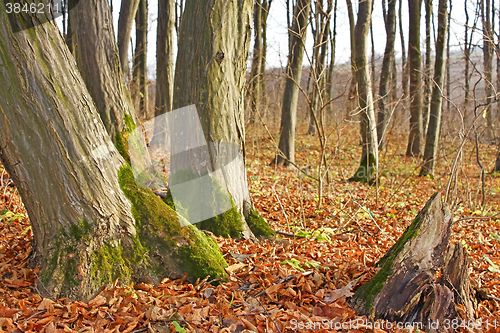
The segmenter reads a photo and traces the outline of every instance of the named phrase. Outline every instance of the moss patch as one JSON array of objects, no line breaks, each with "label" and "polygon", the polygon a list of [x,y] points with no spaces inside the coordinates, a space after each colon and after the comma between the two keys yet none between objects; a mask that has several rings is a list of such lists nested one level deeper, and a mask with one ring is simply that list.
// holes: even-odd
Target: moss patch
[{"label": "moss patch", "polygon": [[256,209],[252,209],[246,218],[247,223],[249,227],[253,234],[257,237],[272,238],[277,234],[273,231],[270,227],[266,220],[262,217]]},{"label": "moss patch", "polygon": [[[172,176],[170,182],[171,186],[182,186],[183,183],[193,180],[199,180],[200,186],[186,186],[181,198],[178,198],[176,206],[181,202],[185,201],[187,202],[199,196],[200,187],[206,195],[201,202],[197,203],[198,206],[195,213],[190,212],[183,207],[175,207],[176,211],[183,216],[190,222],[198,219],[196,215],[199,211],[210,212],[213,217],[202,221],[193,223],[198,229],[210,231],[218,236],[237,238],[241,237],[244,230],[243,225],[243,220],[234,203],[230,195],[222,186],[216,178],[200,175],[191,169],[187,168],[178,171]],[[174,204],[171,195],[165,199],[167,203],[172,207]],[[229,206],[230,203],[231,208],[221,214],[219,212]]]},{"label": "moss patch", "polygon": [[375,180],[375,173],[376,159],[373,154],[366,154],[362,159],[360,165],[355,173],[349,180],[350,181],[365,183],[372,185]]},{"label": "moss patch", "polygon": [[112,246],[108,244],[103,244],[101,247],[95,250],[91,257],[91,278],[92,284],[96,286],[109,285],[113,283],[116,279],[120,278],[122,283],[128,283],[131,279],[131,272],[128,266],[129,262],[126,262],[123,256],[123,247],[120,245]]},{"label": "moss patch", "polygon": [[[208,274],[214,279],[225,275],[224,269],[227,265],[219,249],[209,237],[192,226],[182,227],[177,213],[150,190],[142,188],[136,185],[131,167],[127,165],[121,168],[119,172],[119,181],[120,187],[132,204],[132,212],[136,222],[137,239],[133,242],[137,242],[136,249],[142,251],[148,251],[148,255],[151,260],[147,265],[145,272],[161,272],[168,275],[174,271],[186,273],[192,282],[198,278],[205,278]],[[169,265],[168,270],[165,265]]]},{"label": "moss patch", "polygon": [[127,162],[129,164],[131,163],[130,156],[128,152],[128,138],[131,132],[135,130],[136,126],[132,116],[125,114],[123,119],[124,123],[124,128],[121,133],[116,133],[114,138],[114,142],[115,146],[118,151]]},{"label": "moss patch", "polygon": [[392,267],[397,256],[403,249],[406,243],[410,240],[418,236],[421,223],[420,213],[414,220],[404,233],[385,255],[379,260],[377,264],[380,268],[373,278],[357,290],[354,297],[357,299],[364,301],[365,310],[369,313],[373,306],[373,302],[376,296],[383,288],[389,276],[392,275],[393,271]]}]

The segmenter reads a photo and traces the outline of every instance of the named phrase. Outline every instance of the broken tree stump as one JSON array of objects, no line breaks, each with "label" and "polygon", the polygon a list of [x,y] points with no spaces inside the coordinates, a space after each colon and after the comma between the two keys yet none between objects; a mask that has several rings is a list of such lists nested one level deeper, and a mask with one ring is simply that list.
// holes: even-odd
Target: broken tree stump
[{"label": "broken tree stump", "polygon": [[[359,288],[349,302],[359,315],[366,315],[370,320],[384,319],[392,322],[421,323],[427,332],[448,332],[443,326],[436,329],[429,326],[459,317],[455,305],[460,304],[464,305],[468,316],[473,316],[476,304],[474,290],[469,284],[466,254],[461,245],[448,246],[453,221],[450,210],[441,202],[441,196],[438,191],[429,200],[411,224],[400,238],[377,264],[380,268],[373,278]],[[438,271],[442,273],[440,277],[436,278]]]}]

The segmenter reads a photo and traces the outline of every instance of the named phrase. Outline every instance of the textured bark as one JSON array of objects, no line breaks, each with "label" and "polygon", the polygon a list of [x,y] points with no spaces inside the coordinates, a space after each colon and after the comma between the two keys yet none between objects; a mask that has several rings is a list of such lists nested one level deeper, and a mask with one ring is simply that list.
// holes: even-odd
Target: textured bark
[{"label": "textured bark", "polygon": [[136,115],[121,73],[117,47],[114,34],[113,23],[109,6],[107,1],[99,0],[90,0],[84,3],[80,1],[69,14],[69,16],[75,49],[74,53],[78,67],[91,96],[95,103],[108,134],[113,138],[122,131],[125,125],[124,120],[124,114]]},{"label": "textured bark", "polygon": [[[270,7],[271,9],[272,0],[263,0],[262,21],[262,52],[261,61],[262,63],[260,67],[261,71],[261,78],[260,83],[261,85],[260,90],[261,104],[267,105],[267,87],[265,78],[266,68],[267,46],[267,23]],[[266,107],[262,116],[265,117],[266,115],[267,107]]]},{"label": "textured bark", "polygon": [[362,154],[360,165],[354,176],[349,180],[370,183],[375,179],[378,166],[378,157],[377,124],[375,118],[371,85],[370,71],[367,59],[367,45],[368,33],[371,20],[371,16],[373,0],[359,1],[358,16],[355,29],[355,39],[356,41],[354,62],[358,95],[358,102],[360,110],[361,120],[363,145]]},{"label": "textured bark", "polygon": [[423,125],[422,110],[423,104],[422,85],[421,62],[420,39],[420,28],[421,8],[422,0],[409,0],[409,53],[410,95],[410,131],[406,154],[408,156],[420,157],[422,152],[423,134]]},{"label": "textured bark", "polygon": [[395,63],[394,49],[396,33],[396,0],[389,0],[388,5],[387,12],[385,16],[386,40],[386,44],[380,77],[378,111],[377,116],[377,131],[379,147],[380,150],[385,149],[386,133],[388,123],[391,112],[391,107],[390,102],[394,93],[393,91],[393,77],[395,74],[393,71]]},{"label": "textured bark", "polygon": [[[452,224],[451,214],[448,208],[442,204],[439,192],[432,196],[410,226],[401,237],[377,264],[380,268],[376,275],[368,282],[359,288],[350,302],[360,315],[367,315],[371,320],[380,319],[399,322],[422,323],[425,332],[454,332],[451,328],[447,331],[441,324],[438,329],[428,326],[429,323],[457,318],[455,305],[461,302],[454,297],[454,290],[460,291],[462,287],[466,288],[467,266],[463,260],[446,260],[446,266],[444,260],[449,241]],[[450,286],[447,277],[461,269],[461,274],[453,276],[452,282],[454,286]],[[435,273],[443,269],[443,279],[434,279]]]},{"label": "textured bark", "polygon": [[[155,106],[155,118],[172,110],[174,83],[174,51],[175,7],[175,0],[158,0],[158,21],[157,26],[156,81]],[[160,139],[160,132],[155,132],[153,137]],[[153,140],[150,145],[153,146],[159,142]],[[155,126],[155,131],[159,130],[160,127]]]},{"label": "textured bark", "polygon": [[[213,146],[216,154],[222,153],[220,142],[234,143],[239,147],[244,157],[245,153],[244,146],[245,133],[243,120],[245,79],[251,30],[250,26],[252,3],[248,1],[202,0],[187,0],[181,23],[179,39],[178,54],[176,66],[173,109],[195,104],[198,112],[207,143]],[[251,213],[255,211],[250,196],[246,176],[244,161],[224,167],[227,178],[226,183],[231,184],[234,191],[230,193],[238,205],[238,212],[243,216],[244,237],[251,237],[252,233],[246,228],[248,224],[252,228]]]},{"label": "textured bark", "polygon": [[420,175],[434,175],[434,171],[435,167],[438,150],[442,112],[442,92],[445,74],[446,55],[445,51],[448,27],[448,15],[447,0],[439,0],[438,19],[438,34],[436,42],[436,55],[434,73],[431,104],[430,109],[429,123],[426,137],[426,141],[422,167]]},{"label": "textured bark", "polygon": [[[355,61],[356,46],[355,31],[355,24],[354,13],[352,4],[352,0],[346,0],[349,21],[350,37],[351,65],[352,79],[351,79],[348,98],[349,100],[348,111],[354,114],[356,114],[358,109],[358,103],[356,89],[356,70],[354,61]],[[361,123],[360,127],[363,132],[363,126]]]},{"label": "textured bark", "polygon": [[[50,22],[25,31],[26,21],[20,20],[20,32],[12,33],[6,14],[0,14],[0,81],[7,89],[0,89],[0,159],[17,186],[29,216],[34,238],[30,263],[41,267],[39,291],[51,293],[43,296],[79,298],[85,301],[93,297],[104,285],[111,286],[117,277],[124,283],[143,280],[156,282],[167,276],[176,277],[188,272],[191,280],[206,275],[223,276],[225,263],[213,240],[192,227],[182,228],[174,212],[150,191],[138,189],[120,154],[111,142],[83,80],[55,24]],[[0,2],[0,12],[5,12],[5,5]],[[33,23],[41,18],[31,16]]]},{"label": "textured bark", "polygon": [[[408,87],[409,77],[407,56],[405,40],[404,39],[403,23],[402,16],[402,4],[403,0],[399,0],[398,16],[399,18],[398,23],[399,21],[399,27],[401,46],[402,54],[401,52],[402,64],[402,73],[401,77],[402,83],[402,90],[401,94],[403,99],[404,99],[409,95]],[[405,100],[402,101],[405,105]]]},{"label": "textured bark", "polygon": [[122,70],[122,73],[124,78],[128,77],[130,69],[129,67],[128,54],[132,30],[134,22],[138,8],[140,0],[122,0],[118,24],[118,36],[117,40],[119,53],[119,57]]},{"label": "textured bark", "polygon": [[[464,0],[465,23],[464,26],[464,63],[465,61],[464,68],[464,107],[463,105],[464,112],[464,116],[465,120],[467,119],[468,109],[470,98],[470,58],[472,47],[472,37],[473,33],[469,34],[469,16],[468,11],[467,0]],[[475,29],[475,19],[474,22],[474,27],[471,29]]]},{"label": "textured bark", "polygon": [[139,120],[144,121],[148,119],[148,100],[149,102],[148,91],[147,64],[147,44],[148,22],[148,13],[147,0],[141,0],[136,15],[136,45],[134,54],[133,69],[133,75],[131,89],[132,98]]},{"label": "textured bark", "polygon": [[286,80],[281,113],[281,126],[280,128],[281,134],[278,148],[286,158],[285,160],[279,153],[272,162],[273,165],[289,165],[288,160],[295,163],[295,135],[297,107],[299,89],[302,73],[302,63],[304,52],[307,26],[310,7],[310,0],[298,0],[294,11],[293,22],[289,34],[290,46],[288,58]]}]

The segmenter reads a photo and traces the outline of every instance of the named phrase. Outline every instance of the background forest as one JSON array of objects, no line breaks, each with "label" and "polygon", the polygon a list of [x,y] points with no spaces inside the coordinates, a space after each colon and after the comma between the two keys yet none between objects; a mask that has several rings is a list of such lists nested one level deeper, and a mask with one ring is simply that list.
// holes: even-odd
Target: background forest
[{"label": "background forest", "polygon": [[[32,12],[29,7],[40,2],[28,0],[17,7],[7,1],[0,3],[0,307],[0,332],[317,332],[500,332],[500,233],[499,229],[500,157],[500,4],[492,0],[388,0],[376,1],[300,0],[157,0],[157,14],[148,13],[148,1],[65,0],[53,3],[53,13]],[[163,145],[157,119],[175,110],[195,104],[198,121],[188,129],[204,134],[210,160],[196,161],[188,173],[173,162],[169,173],[156,148]],[[224,174],[210,183],[215,194],[228,189],[231,209],[198,223],[188,224],[189,214],[175,201],[172,186],[209,174],[216,169]],[[268,25],[271,16],[286,17],[287,54],[281,68],[271,58]],[[143,187],[135,171],[135,148],[147,165],[159,161],[168,185]],[[226,164],[221,143],[234,143],[236,162]],[[171,129],[172,138],[184,136],[182,129]],[[135,133],[145,134],[145,141],[133,141]],[[148,44],[156,47],[155,57],[148,53]],[[348,30],[348,39],[338,37]]]}]

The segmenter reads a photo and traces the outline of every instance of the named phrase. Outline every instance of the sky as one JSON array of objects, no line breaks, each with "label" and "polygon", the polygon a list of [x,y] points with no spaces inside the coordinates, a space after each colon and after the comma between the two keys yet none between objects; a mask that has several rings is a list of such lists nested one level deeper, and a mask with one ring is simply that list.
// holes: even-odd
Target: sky
[{"label": "sky", "polygon": [[[288,38],[286,18],[286,0],[273,0],[268,19],[268,44],[266,68],[281,67],[286,67],[288,45]],[[338,0],[337,18],[336,65],[347,64],[350,60],[349,25],[345,0]],[[451,35],[450,47],[452,51],[460,51],[463,39],[465,19],[464,10],[464,1],[452,0],[452,17],[450,29]],[[148,51],[148,75],[151,80],[155,80],[156,62],[156,37],[157,1],[149,1]],[[386,38],[382,15],[382,2],[375,0],[372,20],[375,45],[375,51],[377,59],[381,60],[385,47]],[[313,45],[313,38],[309,28],[306,40],[306,52],[303,65],[308,67]],[[116,34],[121,1],[113,0],[113,14]],[[408,29],[408,12],[407,1],[403,0],[402,12],[403,16],[403,29]],[[425,45],[424,41],[425,35],[425,10],[422,6],[421,41],[422,51]],[[399,29],[397,29],[397,38],[395,46],[397,59],[401,57],[401,43],[399,37]],[[474,3],[470,0],[466,0],[470,17],[473,17]],[[475,35],[475,39],[478,43],[481,37],[479,28]],[[437,13],[437,0],[433,0],[434,13]],[[404,31],[405,42],[408,42],[408,31]],[[134,40],[135,33],[135,28],[131,33]],[[357,1],[352,1],[356,10]],[[250,53],[253,45],[253,37],[250,47]],[[437,25],[437,15],[433,18]],[[61,28],[61,17],[58,22]],[[371,49],[371,43],[368,48]],[[480,21],[478,27],[480,28]]]}]

